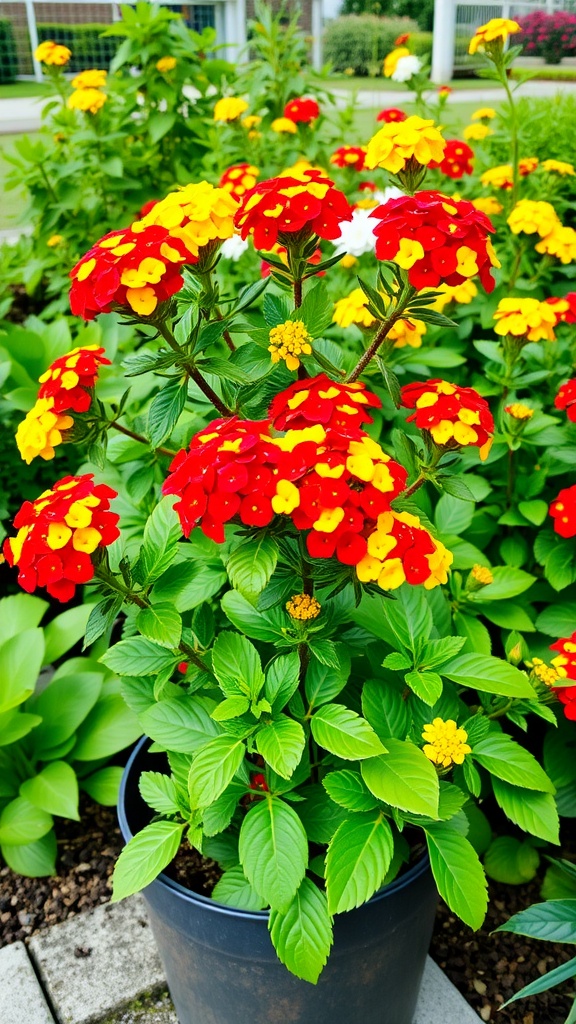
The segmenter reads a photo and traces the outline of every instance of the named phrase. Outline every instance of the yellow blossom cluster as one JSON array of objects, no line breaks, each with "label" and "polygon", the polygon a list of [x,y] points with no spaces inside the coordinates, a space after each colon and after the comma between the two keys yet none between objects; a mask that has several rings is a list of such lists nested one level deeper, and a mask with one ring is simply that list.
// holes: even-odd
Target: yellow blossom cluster
[{"label": "yellow blossom cluster", "polygon": [[478,293],[477,285],[471,280],[466,280],[460,284],[453,286],[441,283],[435,291],[441,292],[431,304],[432,309],[442,312],[446,306],[453,302],[460,304],[467,304],[471,303]]},{"label": "yellow blossom cluster", "polygon": [[177,61],[175,57],[171,56],[164,56],[159,59],[156,63],[156,69],[161,73],[166,73],[174,69],[177,65]]},{"label": "yellow blossom cluster", "polygon": [[300,365],[299,355],[312,355],[311,337],[302,320],[289,320],[271,329],[269,337],[270,343],[268,350],[271,354],[272,362],[277,363],[284,360],[289,371],[296,371]]},{"label": "yellow blossom cluster", "polygon": [[507,222],[511,230],[515,234],[523,233],[528,234],[538,234],[541,238],[545,238],[559,225],[560,221],[555,209],[549,202],[526,199],[521,199],[513,208],[508,218]]},{"label": "yellow blossom cluster", "polygon": [[534,414],[534,409],[533,409],[522,403],[513,403],[505,407],[505,411],[514,419],[520,421],[525,421],[531,419]]},{"label": "yellow blossom cluster", "polygon": [[434,162],[438,163],[442,161],[446,143],[433,120],[427,120],[413,114],[404,121],[386,123],[368,143],[365,166],[369,169],[380,167],[395,174],[404,169],[409,161],[414,161],[424,166]]},{"label": "yellow blossom cluster", "polygon": [[216,104],[213,113],[213,117],[215,121],[228,122],[237,121],[248,109],[248,103],[242,97],[222,97]]},{"label": "yellow blossom cluster", "polygon": [[431,722],[425,725],[422,736],[426,742],[423,748],[423,752],[432,762],[441,767],[448,768],[454,764],[461,765],[464,761],[465,756],[470,753],[472,749],[467,743],[468,735],[464,729],[458,727],[455,721],[451,719],[445,721],[438,717]]},{"label": "yellow blossom cluster", "polygon": [[530,341],[548,340],[555,341],[554,329],[557,322],[557,312],[553,305],[534,298],[508,297],[499,301],[494,317],[496,322],[495,333],[501,336],[510,335]]},{"label": "yellow blossom cluster", "polygon": [[537,657],[533,657],[531,663],[528,663],[532,670],[533,675],[541,682],[550,687],[554,686],[560,677],[556,668],[549,666],[541,659]]},{"label": "yellow blossom cluster", "polygon": [[18,427],[16,435],[16,443],[22,459],[29,465],[37,455],[46,461],[53,458],[55,454],[55,448],[63,442],[62,433],[72,427],[74,423],[73,418],[66,414],[53,412],[54,398],[38,398],[35,404]]},{"label": "yellow blossom cluster", "polygon": [[475,582],[484,586],[491,584],[494,579],[493,573],[489,568],[476,563],[472,567],[470,575]]},{"label": "yellow blossom cluster", "polygon": [[159,225],[168,229],[174,237],[181,239],[192,254],[197,256],[200,248],[214,241],[224,241],[234,235],[234,216],[240,204],[224,189],[216,187],[204,181],[185,186],[176,191],[169,193],[167,197],[160,201],[139,221],[133,225],[133,230],[137,232],[150,225]]},{"label": "yellow blossom cluster", "polygon": [[52,40],[47,40],[39,44],[34,53],[34,57],[38,62],[43,63],[49,66],[64,66],[69,60],[72,55],[70,49],[63,45],[57,43]]},{"label": "yellow blossom cluster", "polygon": [[574,176],[576,173],[574,166],[570,163],[553,159],[543,160],[541,165],[542,169],[548,173],[556,173],[562,176]]},{"label": "yellow blossom cluster", "polygon": [[87,113],[96,114],[105,104],[107,97],[102,90],[106,83],[107,71],[102,69],[87,69],[76,76],[72,80],[73,92],[67,99],[67,108]]},{"label": "yellow blossom cluster", "polygon": [[291,618],[302,621],[307,621],[317,618],[321,610],[321,605],[315,597],[302,593],[293,595],[286,604],[286,609]]},{"label": "yellow blossom cluster", "polygon": [[502,18],[493,18],[487,23],[479,27],[476,31],[470,43],[468,52],[472,55],[479,51],[490,50],[497,48],[501,50],[509,35],[521,31],[521,26],[516,22],[510,19]]},{"label": "yellow blossom cluster", "polygon": [[487,197],[480,197],[472,200],[472,205],[477,209],[489,216],[494,216],[500,214],[504,208],[502,204],[494,196],[489,196]]},{"label": "yellow blossom cluster", "polygon": [[466,141],[482,141],[487,137],[494,134],[493,129],[488,126],[488,125],[480,123],[474,123],[465,127],[463,134]]}]

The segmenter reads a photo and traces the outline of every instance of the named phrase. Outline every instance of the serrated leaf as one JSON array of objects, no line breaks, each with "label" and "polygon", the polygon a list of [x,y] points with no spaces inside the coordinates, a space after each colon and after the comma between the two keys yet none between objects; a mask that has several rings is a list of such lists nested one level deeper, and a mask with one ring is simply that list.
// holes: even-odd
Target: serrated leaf
[{"label": "serrated leaf", "polygon": [[272,942],[279,958],[294,975],[313,984],[317,982],[321,972],[326,963],[333,939],[332,922],[328,910],[326,897],[309,878],[304,878],[292,901],[283,913],[276,910],[271,911],[269,925]]},{"label": "serrated leaf", "polygon": [[181,528],[177,515],[173,510],[174,496],[169,496],[164,498],[158,503],[149,517],[144,530],[144,536],[139,558],[134,569],[135,577],[143,584],[148,584],[158,579],[172,563],[176,554],[178,541],[181,537]]},{"label": "serrated leaf", "polygon": [[217,722],[230,720],[241,716],[250,708],[250,701],[248,697],[242,696],[233,696],[226,698],[217,705],[211,713],[211,717]]},{"label": "serrated leaf", "polygon": [[243,760],[246,748],[242,739],[224,735],[217,737],[201,748],[195,756],[190,770],[188,782],[190,801],[193,808],[206,808],[221,795],[231,781]]},{"label": "serrated leaf", "polygon": [[362,709],[365,717],[375,730],[380,739],[385,743],[389,736],[404,740],[408,731],[410,718],[408,708],[400,689],[393,686],[381,679],[371,678],[365,682],[362,693]]},{"label": "serrated leaf", "polygon": [[261,667],[260,657],[256,649],[250,641],[243,635],[229,631],[223,631],[217,638],[212,649],[212,661],[213,669],[223,691],[228,698],[240,695],[249,696],[253,701],[257,699],[264,684],[264,674]]},{"label": "serrated leaf", "polygon": [[141,773],[138,784],[140,793],[147,804],[160,814],[174,814],[178,812],[179,807],[176,795],[176,789],[174,781],[171,776],[158,772],[146,771]]},{"label": "serrated leaf", "polygon": [[351,663],[350,657],[343,644],[338,644],[338,667],[336,668],[324,664],[315,657],[311,658],[306,674],[305,685],[305,693],[311,709],[334,699],[346,685],[350,673]]},{"label": "serrated leaf", "polygon": [[460,685],[486,692],[495,693],[503,696],[525,698],[531,698],[536,697],[534,691],[525,673],[506,662],[493,656],[476,654],[463,654],[449,662],[442,667],[442,675]]},{"label": "serrated leaf", "polygon": [[300,762],[305,745],[305,735],[302,726],[294,720],[283,715],[268,722],[260,728],[256,735],[255,741],[258,752],[275,772],[285,779],[289,779]]},{"label": "serrated leaf", "polygon": [[557,899],[533,905],[518,913],[494,930],[497,932],[506,931],[512,933],[542,940],[560,943],[576,943],[576,899]]},{"label": "serrated leaf", "polygon": [[559,819],[554,797],[549,793],[531,791],[518,785],[513,785],[493,775],[492,784],[496,801],[509,819],[529,835],[533,835],[555,844],[559,844]]},{"label": "serrated leaf", "polygon": [[435,768],[422,751],[411,743],[392,738],[386,738],[387,753],[364,761],[361,766],[362,777],[370,790],[377,798],[401,810],[436,818],[438,813],[439,789],[438,777]]},{"label": "serrated leaf", "polygon": [[374,810],[378,805],[378,801],[366,786],[360,774],[349,769],[329,772],[322,781],[325,788],[333,801],[346,809],[357,812]]},{"label": "serrated leaf", "polygon": [[251,808],[242,822],[239,844],[240,859],[246,876],[259,894],[274,910],[286,911],[303,879],[308,861],[308,843],[304,827],[294,809],[282,800],[268,796]]},{"label": "serrated leaf", "polygon": [[394,850],[394,842],[390,826],[381,813],[363,813],[341,823],[330,843],[326,858],[326,881],[329,909],[331,913],[339,913],[353,909],[363,904],[381,887],[391,862]]},{"label": "serrated leaf", "polygon": [[148,430],[151,446],[156,449],[172,432],[177,423],[185,404],[187,393],[187,383],[185,379],[180,379],[167,385],[155,395],[150,406],[148,416]]},{"label": "serrated leaf", "polygon": [[278,555],[278,547],[276,541],[271,537],[263,533],[259,537],[251,540],[243,540],[230,554],[226,563],[226,570],[232,585],[244,598],[253,603],[268,583],[276,567]]},{"label": "serrated leaf", "polygon": [[139,714],[139,720],[144,731],[150,738],[170,751],[185,753],[192,753],[221,732],[220,727],[214,722],[205,708],[187,696],[163,700],[154,704]]},{"label": "serrated leaf", "polygon": [[266,903],[253,888],[245,875],[241,865],[237,864],[225,871],[215,886],[212,892],[212,897],[216,902],[244,911],[258,911],[265,908]]},{"label": "serrated leaf", "polygon": [[320,746],[339,757],[348,760],[371,758],[386,751],[386,749],[369,723],[354,711],[342,705],[330,704],[321,707],[310,720],[311,730],[315,740]]},{"label": "serrated leaf", "polygon": [[465,837],[457,832],[448,824],[439,823],[425,828],[432,871],[440,894],[454,913],[473,929],[478,929],[484,920],[488,900],[486,880],[479,858],[471,844]]},{"label": "serrated leaf", "polygon": [[122,851],[116,865],[113,877],[113,889],[112,902],[116,902],[142,889],[157,877],[160,872],[172,861],[179,848],[185,824],[171,821],[158,821],[150,824],[132,838]]},{"label": "serrated leaf", "polygon": [[119,596],[110,596],[100,601],[92,607],[87,623],[86,628],[83,646],[83,651],[92,644],[101,636],[111,628],[122,606],[122,598]]},{"label": "serrated leaf", "polygon": [[100,658],[105,665],[119,675],[133,676],[155,674],[167,667],[176,665],[178,658],[167,650],[156,643],[143,637],[131,637],[116,644]]},{"label": "serrated leaf", "polygon": [[148,607],[140,609],[136,618],[136,626],[141,634],[163,647],[171,649],[176,649],[180,643],[182,635],[182,620],[180,615],[170,603],[158,603]]},{"label": "serrated leaf", "polygon": [[442,694],[443,686],[441,676],[435,672],[427,670],[413,670],[404,676],[406,683],[415,694],[429,706],[433,706],[440,698]]},{"label": "serrated leaf", "polygon": [[480,765],[499,778],[514,785],[527,789],[548,793],[554,793],[554,786],[534,756],[513,740],[508,734],[500,732],[492,732],[475,743],[471,755]]}]

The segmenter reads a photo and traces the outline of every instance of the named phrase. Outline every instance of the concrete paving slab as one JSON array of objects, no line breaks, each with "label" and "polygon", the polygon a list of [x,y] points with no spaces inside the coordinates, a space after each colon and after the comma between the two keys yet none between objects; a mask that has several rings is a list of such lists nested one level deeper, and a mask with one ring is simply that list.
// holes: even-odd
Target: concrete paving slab
[{"label": "concrete paving slab", "polygon": [[4,1024],[54,1024],[54,1019],[50,1011],[23,942],[17,942],[0,950],[0,1021]]},{"label": "concrete paving slab", "polygon": [[433,960],[427,957],[423,980],[413,1024],[481,1024],[480,1018]]},{"label": "concrete paving slab", "polygon": [[61,1024],[96,1024],[140,997],[165,987],[165,981],[142,898],[136,895],[120,904],[108,904],[59,924],[30,940],[28,948],[36,969]]},{"label": "concrete paving slab", "polygon": [[164,991],[158,995],[136,1001],[129,1006],[108,1018],[101,1024],[179,1024],[177,1017],[168,992]]},{"label": "concrete paving slab", "polygon": [[51,98],[46,96],[40,97],[24,97],[0,100],[0,134],[13,134],[36,131],[41,127],[41,112],[43,105]]}]

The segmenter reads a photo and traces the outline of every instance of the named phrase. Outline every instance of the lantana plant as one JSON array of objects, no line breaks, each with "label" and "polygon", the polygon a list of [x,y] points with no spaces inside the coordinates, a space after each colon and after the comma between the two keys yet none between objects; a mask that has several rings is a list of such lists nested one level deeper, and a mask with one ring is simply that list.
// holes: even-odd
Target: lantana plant
[{"label": "lantana plant", "polygon": [[[411,331],[455,326],[437,307],[494,289],[493,268],[499,268],[489,216],[470,202],[422,187],[429,165],[443,162],[447,143],[434,123],[417,117],[387,121],[366,149],[366,166],[388,170],[403,193],[372,208],[375,283],[358,280],[364,344],[347,369],[333,361],[324,337],[334,313],[320,274],[330,274],[343,255],[315,256],[353,220],[348,201],[324,172],[311,168],[231,189],[249,170],[217,187],[202,182],[188,185],[151,206],[138,221],[97,241],[71,271],[71,309],[85,320],[113,310],[141,328],[144,342],[122,365],[148,400],[147,415],[130,414],[131,395],[111,409],[95,395],[108,358],[101,349],[77,349],[53,363],[43,376],[37,403],[18,432],[22,457],[50,459],[64,441],[85,440],[103,482],[86,473],[62,479],[19,512],[3,551],[27,591],[44,588],[59,601],[71,598],[78,583],[96,587],[98,596],[87,626],[86,646],[111,633],[115,642],[100,660],[122,679],[122,694],[158,753],[158,770],[143,772],[139,788],[150,809],[150,823],[126,845],[114,874],[114,900],[147,886],[186,844],[218,862],[223,872],[212,894],[217,901],[243,910],[269,909],[270,940],[289,971],[315,983],[331,951],[333,916],[354,910],[414,861],[425,840],[438,889],[454,913],[479,928],[487,906],[486,878],[469,831],[479,798],[490,791],[508,818],[533,835],[557,842],[558,822],[552,783],[536,758],[507,731],[511,717],[544,710],[554,697],[542,673],[522,671],[516,647],[492,654],[474,612],[499,583],[484,565],[451,574],[453,553],[427,517],[426,487],[470,501],[479,478],[462,471],[488,457],[496,428],[489,404],[476,390],[439,377],[400,386],[390,362],[399,341],[410,348]],[[106,462],[106,441],[113,431],[146,456],[157,501],[144,527],[122,514],[121,476]],[[222,246],[238,235],[251,239],[267,264],[269,275],[231,297],[220,287],[217,265]],[[510,372],[551,306],[533,312],[500,307]],[[559,642],[554,672],[571,700],[574,639]],[[400,422],[389,444],[376,436],[384,397]],[[576,534],[572,504],[561,493],[553,507],[557,523]],[[521,404],[509,399],[510,436],[522,429]],[[572,380],[557,399],[569,408]],[[249,312],[261,301],[264,326]],[[566,299],[554,317],[571,315]]]}]

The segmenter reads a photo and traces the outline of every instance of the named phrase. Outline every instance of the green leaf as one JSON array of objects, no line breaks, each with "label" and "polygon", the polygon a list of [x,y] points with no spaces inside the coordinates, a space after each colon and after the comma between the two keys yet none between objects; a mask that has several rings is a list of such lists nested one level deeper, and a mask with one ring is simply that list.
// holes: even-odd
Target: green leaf
[{"label": "green leaf", "polygon": [[91,798],[96,802],[104,806],[115,806],[118,802],[119,790],[124,768],[117,766],[110,766],[101,769],[81,781],[81,788],[86,791]]},{"label": "green leaf", "polygon": [[294,693],[299,683],[300,662],[297,650],[277,657],[267,666],[264,693],[271,704],[274,712],[280,711],[288,702]]},{"label": "green leaf", "polygon": [[204,810],[203,819],[203,824],[205,836],[214,836],[228,828],[240,801],[247,793],[247,784],[239,781],[233,780],[222,795],[209,807]]},{"label": "green leaf", "polygon": [[475,850],[467,839],[448,824],[440,823],[425,827],[427,841],[432,871],[440,894],[452,911],[474,930],[480,928],[486,914],[488,898],[486,881],[483,869]]},{"label": "green leaf", "polygon": [[344,768],[343,770],[329,772],[322,781],[325,788],[333,801],[349,810],[357,812],[374,810],[378,805],[378,801],[368,789],[359,773]]},{"label": "green leaf", "polygon": [[291,973],[315,985],[327,960],[333,939],[332,922],[328,910],[326,897],[309,878],[304,878],[297,892],[284,912],[273,909],[270,914],[269,927],[272,941],[278,957]]},{"label": "green leaf", "polygon": [[532,905],[525,910],[518,912],[506,922],[494,930],[497,932],[504,931],[542,940],[560,943],[576,943],[576,899],[559,899]]},{"label": "green leaf", "polygon": [[515,838],[508,836],[500,836],[493,840],[484,857],[484,864],[487,875],[496,881],[506,884],[518,885],[532,880],[535,876],[539,866],[540,858],[537,850],[528,842],[522,842]]},{"label": "green leaf", "polygon": [[533,524],[539,526],[543,524],[548,514],[548,505],[545,501],[538,499],[519,501],[518,507],[521,514]]},{"label": "green leaf", "polygon": [[395,737],[399,739],[405,739],[409,726],[409,713],[407,705],[403,698],[401,690],[378,678],[370,678],[365,682],[362,693],[362,709],[365,717],[372,726],[381,740],[385,743],[388,737]]},{"label": "green leaf", "polygon": [[231,781],[243,760],[246,748],[243,740],[230,736],[218,736],[201,748],[195,756],[188,778],[190,800],[192,808],[203,808],[208,806],[220,796]]},{"label": "green leaf", "polygon": [[122,851],[116,865],[113,876],[113,889],[112,902],[116,902],[141,890],[156,878],[160,873],[174,858],[179,848],[185,824],[172,821],[158,821],[150,824],[132,838]]},{"label": "green leaf", "polygon": [[402,653],[407,648],[414,653],[418,642],[424,637],[430,636],[433,626],[432,615],[422,589],[405,584],[394,592],[394,600],[364,595],[360,604],[351,614],[353,620],[373,635],[382,639]]},{"label": "green leaf", "polygon": [[234,590],[230,590],[222,596],[221,606],[223,611],[234,626],[253,639],[257,639],[273,643],[283,636],[282,627],[275,619],[271,613],[258,612],[241,594]]},{"label": "green leaf", "polygon": [[576,621],[576,602],[561,601],[563,603],[552,605],[543,610],[536,620],[536,628],[547,635],[556,638],[570,636],[574,629],[574,624]]},{"label": "green leaf", "polygon": [[[102,688],[103,676],[101,671],[88,671],[84,672],[73,672],[52,679],[47,687],[26,706],[43,719],[34,732],[34,746],[36,755],[42,757],[50,748],[60,745],[73,736],[98,700]],[[59,671],[65,671],[66,664]],[[87,668],[91,664],[87,661]]]},{"label": "green leaf", "polygon": [[181,659],[181,655],[176,656],[154,642],[143,637],[132,637],[117,643],[101,657],[100,661],[113,671],[120,675],[153,675],[170,666],[176,667],[177,662]]},{"label": "green leaf", "polygon": [[521,569],[509,566],[503,566],[492,568],[493,582],[473,594],[475,604],[500,600],[506,600],[527,591],[534,583],[537,578]]},{"label": "green leaf", "polygon": [[443,494],[440,498],[436,507],[434,518],[435,524],[441,535],[448,534],[459,535],[469,528],[472,522],[474,511],[474,504],[448,494]]},{"label": "green leaf", "polygon": [[[576,957],[555,968],[544,975],[525,986],[510,999],[506,1003],[502,1004],[502,1008],[519,999],[539,994],[552,988],[576,976]],[[573,1024],[574,1019],[573,1008],[564,1024]]]},{"label": "green leaf", "polygon": [[84,650],[95,642],[98,638],[111,629],[118,614],[122,606],[122,597],[114,595],[105,598],[94,605],[90,606],[90,614],[86,626],[83,647]]},{"label": "green leaf", "polygon": [[380,812],[364,812],[355,815],[350,820],[342,822],[331,841],[327,852],[326,863],[326,885],[330,913],[339,913],[353,909],[363,904],[381,887],[391,862],[394,850],[394,842],[390,826]]},{"label": "green leaf", "polygon": [[266,903],[258,894],[250,884],[244,873],[242,866],[238,864],[225,871],[213,889],[212,897],[216,902],[233,907],[238,910],[249,911],[258,911],[265,908]]},{"label": "green leaf", "polygon": [[304,826],[309,840],[314,843],[328,844],[341,822],[349,816],[342,807],[331,799],[323,785],[317,784],[311,784],[301,790],[301,795],[306,798],[297,804],[298,814]]},{"label": "green leaf", "polygon": [[159,603],[140,609],[136,618],[136,626],[140,633],[150,640],[165,648],[176,649],[180,643],[182,634],[182,620],[180,615],[170,603]]},{"label": "green leaf", "polygon": [[462,649],[463,653],[491,655],[491,640],[490,635],[485,625],[477,619],[471,616],[456,611],[454,618],[454,625],[459,635],[467,639]]},{"label": "green leaf", "polygon": [[263,532],[259,537],[251,540],[242,539],[238,546],[230,554],[226,563],[226,568],[232,587],[250,602],[254,603],[269,581],[276,567],[278,555],[278,546],[275,540]]},{"label": "green leaf", "polygon": [[217,637],[212,650],[212,662],[214,672],[225,695],[229,697],[242,695],[257,699],[264,684],[264,674],[261,667],[260,657],[256,649],[245,636],[229,631],[224,631]]},{"label": "green leaf", "polygon": [[503,628],[525,632],[535,632],[535,627],[530,617],[525,609],[521,606],[510,601],[505,602],[483,603],[479,605],[481,614],[491,622]]},{"label": "green leaf", "polygon": [[196,608],[219,592],[228,581],[222,562],[217,563],[190,561],[173,564],[163,572],[154,585],[152,592],[152,600],[162,602],[170,602],[179,613]]},{"label": "green leaf", "polygon": [[20,704],[33,693],[41,667],[44,662],[44,636],[41,628],[31,628],[5,640],[0,647],[0,713],[10,710]]},{"label": "green leaf", "polygon": [[88,620],[92,609],[92,605],[84,604],[68,609],[54,618],[44,630],[45,649],[44,656],[44,664],[50,664],[57,660],[80,640],[84,636]]},{"label": "green leaf", "polygon": [[256,747],[258,752],[276,773],[285,779],[289,779],[300,762],[305,745],[305,735],[301,724],[283,715],[278,718],[272,720],[263,725],[256,734]]},{"label": "green leaf", "polygon": [[155,396],[150,406],[148,416],[148,430],[151,446],[156,449],[172,432],[183,410],[187,395],[187,384],[186,379],[180,379],[162,388]]},{"label": "green leaf", "polygon": [[405,674],[405,679],[406,683],[415,694],[429,706],[433,706],[440,698],[442,694],[443,686],[441,676],[432,671],[421,671],[415,670]]},{"label": "green leaf", "polygon": [[4,807],[0,815],[0,846],[16,846],[39,840],[51,830],[53,823],[52,815],[37,807],[24,797],[20,796],[13,800]]},{"label": "green leaf", "polygon": [[6,640],[24,631],[38,626],[50,604],[38,597],[25,593],[20,593],[5,597],[0,600],[0,645]]},{"label": "green leaf", "polygon": [[44,877],[56,874],[56,868],[57,846],[55,833],[52,828],[48,833],[38,840],[20,845],[6,845],[0,846],[0,851],[9,868],[16,873],[31,878]]},{"label": "green leaf", "polygon": [[268,796],[251,808],[242,822],[239,844],[240,859],[247,878],[260,895],[274,910],[286,911],[302,881],[308,861],[308,842],[304,828],[294,809],[282,801]]},{"label": "green leaf", "polygon": [[411,743],[391,738],[386,739],[387,753],[363,762],[361,766],[362,777],[370,790],[377,798],[408,812],[426,815],[436,819],[438,812],[439,790],[438,777],[435,768],[422,751]]},{"label": "green leaf", "polygon": [[148,131],[150,142],[153,146],[157,143],[174,127],[176,120],[176,112],[155,112],[151,114],[147,122]]},{"label": "green leaf", "polygon": [[442,675],[460,685],[484,692],[496,693],[503,696],[525,698],[533,698],[535,693],[525,673],[506,662],[493,656],[477,654],[462,654],[442,667]]},{"label": "green leaf", "polygon": [[305,693],[311,709],[332,700],[340,693],[345,686],[350,675],[351,663],[350,657],[343,644],[337,644],[339,664],[337,668],[324,664],[316,658],[312,657],[306,673],[305,686]]},{"label": "green leaf", "polygon": [[77,741],[73,751],[75,760],[90,761],[108,757],[129,746],[141,736],[142,730],[135,715],[126,705],[120,694],[110,693],[99,699],[77,731]]},{"label": "green leaf", "polygon": [[27,735],[43,721],[39,716],[15,710],[0,715],[0,747],[8,746]]},{"label": "green leaf", "polygon": [[495,797],[497,802],[509,819],[521,828],[529,835],[533,835],[555,844],[559,844],[559,819],[554,797],[549,793],[530,791],[517,785],[512,785],[493,775],[492,782]]},{"label": "green leaf", "polygon": [[514,785],[527,789],[550,793],[554,793],[554,786],[534,756],[513,740],[508,734],[494,731],[473,745],[472,757],[483,767],[499,778]]},{"label": "green leaf", "polygon": [[51,814],[79,821],[78,804],[78,785],[76,774],[71,766],[63,761],[54,761],[49,764],[36,776],[25,781],[20,788],[20,794],[36,807]]},{"label": "green leaf", "polygon": [[173,506],[175,499],[173,495],[163,498],[156,506],[147,520],[144,532],[143,542],[138,561],[134,569],[135,578],[144,585],[148,585],[158,579],[168,568],[172,563],[177,553],[177,543],[181,536],[181,526]]},{"label": "green leaf", "polygon": [[217,705],[211,713],[211,717],[218,722],[231,720],[241,716],[250,708],[250,701],[248,697],[242,696],[234,696],[226,698]]},{"label": "green leaf", "polygon": [[385,748],[368,722],[352,710],[342,705],[329,704],[321,707],[310,720],[311,731],[316,742],[326,750],[346,760],[353,760],[372,757],[385,752]]},{"label": "green leaf", "polygon": [[147,804],[160,814],[174,814],[178,812],[179,807],[176,795],[176,787],[172,777],[163,773],[150,771],[141,772],[138,785],[140,793]]},{"label": "green leaf", "polygon": [[192,753],[221,732],[220,728],[212,719],[206,709],[188,696],[165,699],[153,705],[139,715],[142,730],[153,740],[172,752]]}]

